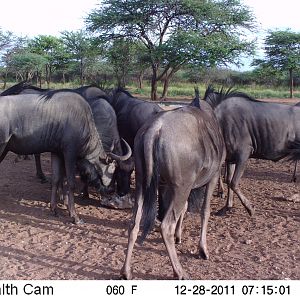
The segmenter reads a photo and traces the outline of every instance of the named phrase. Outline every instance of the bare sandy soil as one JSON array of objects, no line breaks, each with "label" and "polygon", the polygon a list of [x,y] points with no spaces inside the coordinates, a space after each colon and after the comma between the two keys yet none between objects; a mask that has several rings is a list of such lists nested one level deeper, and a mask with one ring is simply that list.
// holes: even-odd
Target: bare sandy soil
[{"label": "bare sandy soil", "polygon": [[[15,155],[10,153],[0,165],[1,174],[0,179],[0,279],[118,279],[125,255],[127,243],[127,230],[131,214],[130,210],[117,210],[101,207],[95,193],[91,192],[92,200],[84,200],[76,196],[76,208],[86,224],[81,225],[73,225],[63,204],[58,218],[51,215],[49,208],[50,192],[50,183],[42,184],[35,178],[34,160],[15,163]],[[235,210],[223,218],[213,214],[224,205],[224,201],[216,197],[212,199],[212,215],[209,222],[208,241],[210,260],[198,259],[198,249],[200,222],[200,215],[188,213],[184,221],[183,244],[176,246],[180,261],[192,279],[300,279],[300,202],[289,200],[290,196],[300,190],[296,184],[290,182],[293,167],[290,163],[284,162],[275,163],[264,161],[250,160],[241,186],[245,194],[254,204],[256,212],[254,217],[249,217],[239,201],[235,198]],[[142,246],[136,245],[133,258],[133,279],[172,279],[172,270],[162,238],[158,232],[152,232]],[[43,166],[46,173],[50,177],[49,154],[43,154]]]}]

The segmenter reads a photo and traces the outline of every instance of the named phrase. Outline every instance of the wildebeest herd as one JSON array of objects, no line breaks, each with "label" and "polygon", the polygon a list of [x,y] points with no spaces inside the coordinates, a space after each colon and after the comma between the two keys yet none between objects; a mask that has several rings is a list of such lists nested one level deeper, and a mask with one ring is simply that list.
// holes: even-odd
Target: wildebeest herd
[{"label": "wildebeest herd", "polygon": [[[159,220],[163,239],[170,257],[175,276],[179,278],[187,278],[176,255],[175,244],[180,242],[183,217],[189,201],[196,201],[201,208],[202,224],[201,228],[200,255],[207,259],[206,231],[210,212],[210,198],[220,175],[221,167],[225,159],[227,166],[227,181],[229,188],[237,194],[249,213],[253,213],[253,208],[238,187],[238,182],[242,175],[245,161],[250,157],[272,160],[278,160],[285,157],[295,159],[299,158],[297,115],[299,108],[256,101],[241,93],[206,90],[205,101],[200,101],[197,96],[191,104],[171,111],[164,111],[156,104],[134,98],[126,91],[117,89],[108,94],[95,87],[87,87],[77,90],[63,90],[47,91],[21,84],[3,93],[0,104],[3,117],[1,121],[1,161],[9,150],[18,154],[38,154],[44,152],[51,152],[52,164],[52,178],[51,209],[56,213],[57,196],[63,196],[67,201],[70,215],[77,224],[81,222],[74,209],[74,179],[76,170],[81,176],[82,180],[98,189],[102,194],[115,189],[122,195],[128,192],[129,178],[133,168],[132,151],[135,163],[136,197],[133,220],[130,228],[126,260],[122,269],[122,277],[131,279],[130,261],[134,243],[137,237],[140,223],[143,227],[142,240],[153,227],[156,218]],[[232,195],[229,191],[226,210],[232,207]],[[200,198],[202,187],[205,191],[204,200]],[[236,165],[235,173],[232,177],[232,165]]]}]

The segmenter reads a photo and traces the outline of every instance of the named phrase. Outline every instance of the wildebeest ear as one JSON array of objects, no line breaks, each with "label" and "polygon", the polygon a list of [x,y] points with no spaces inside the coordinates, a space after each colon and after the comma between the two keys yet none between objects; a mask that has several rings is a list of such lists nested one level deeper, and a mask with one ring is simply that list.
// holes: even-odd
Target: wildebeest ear
[{"label": "wildebeest ear", "polygon": [[190,106],[194,106],[195,107],[200,108],[200,95],[199,88],[197,87],[195,87],[195,96],[194,100],[190,103]]}]

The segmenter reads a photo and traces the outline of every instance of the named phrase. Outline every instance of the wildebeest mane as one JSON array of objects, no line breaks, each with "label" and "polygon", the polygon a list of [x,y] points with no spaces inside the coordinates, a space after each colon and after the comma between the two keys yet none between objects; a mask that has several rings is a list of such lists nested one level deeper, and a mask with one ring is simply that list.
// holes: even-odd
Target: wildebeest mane
[{"label": "wildebeest mane", "polygon": [[40,99],[47,100],[45,101],[51,100],[54,95],[60,92],[68,92],[75,93],[81,96],[80,93],[74,90],[70,89],[59,89],[55,90],[50,90],[45,93],[42,94]]},{"label": "wildebeest mane", "polygon": [[44,89],[34,86],[30,84],[26,81],[21,81],[23,82],[18,83],[7,89],[1,93],[1,96],[13,95],[17,95],[28,89],[34,90],[39,92],[42,93],[48,92],[48,89]]},{"label": "wildebeest mane", "polygon": [[134,96],[128,91],[121,87],[117,87],[117,88],[113,90],[113,96],[117,95],[119,93],[124,93],[128,96],[132,98],[134,98]]},{"label": "wildebeest mane", "polygon": [[211,105],[213,109],[215,108],[224,101],[228,100],[227,99],[235,97],[245,99],[243,100],[254,102],[263,102],[258,100],[257,100],[243,92],[238,91],[230,87],[226,90],[225,90],[223,86],[222,88],[216,91],[210,84],[205,91],[204,100],[206,101]]}]

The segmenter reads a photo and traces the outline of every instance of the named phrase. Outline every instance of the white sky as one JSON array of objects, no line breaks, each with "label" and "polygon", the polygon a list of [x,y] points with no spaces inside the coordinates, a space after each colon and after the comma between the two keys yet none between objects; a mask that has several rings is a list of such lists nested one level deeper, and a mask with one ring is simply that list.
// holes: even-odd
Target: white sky
[{"label": "white sky", "polygon": [[84,19],[100,2],[100,0],[51,0],[47,1],[41,0],[1,0],[0,10],[0,28],[4,31],[12,31],[15,35],[22,36],[34,37],[38,35],[50,35],[59,36],[61,31],[75,31],[84,28]]},{"label": "white sky", "polygon": [[[61,31],[68,30],[73,30],[75,31],[84,27],[84,19],[100,2],[100,0],[52,0],[48,1],[38,0],[2,0],[1,6],[0,27],[4,30],[9,30],[17,35],[33,37],[39,35],[54,35],[58,36]],[[261,25],[263,29],[290,28],[296,32],[300,31],[300,0],[240,0],[252,9],[258,21]]]},{"label": "white sky", "polygon": [[[84,20],[90,12],[100,4],[102,0],[52,0],[48,1],[38,0],[1,0],[0,28],[5,31],[7,30],[12,31],[15,35],[33,37],[40,35],[50,35],[59,36],[61,31],[75,31],[84,28]],[[259,25],[260,33],[256,35],[261,44],[264,36],[269,29],[285,29],[289,28],[295,32],[300,32],[300,0],[240,0],[252,10]],[[248,69],[247,62],[251,60],[248,58],[245,60],[246,66],[240,69]],[[263,53],[259,50],[258,53]]]},{"label": "white sky", "polygon": [[300,32],[300,1],[298,0],[242,0],[242,2],[248,6],[253,12],[256,17],[257,22],[261,24],[262,29],[266,30],[269,29],[285,29],[290,28],[296,32]]}]

